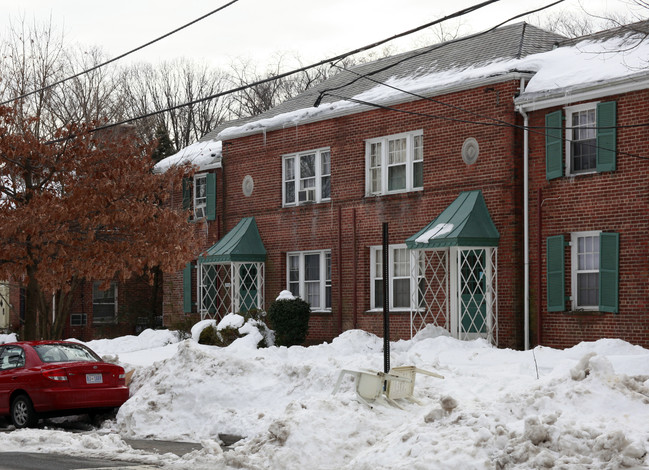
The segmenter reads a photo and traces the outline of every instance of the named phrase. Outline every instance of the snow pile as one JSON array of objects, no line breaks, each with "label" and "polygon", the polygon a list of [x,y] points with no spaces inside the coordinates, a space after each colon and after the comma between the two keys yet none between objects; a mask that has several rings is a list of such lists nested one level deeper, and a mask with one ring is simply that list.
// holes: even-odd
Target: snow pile
[{"label": "snow pile", "polygon": [[17,341],[17,337],[15,333],[11,333],[9,334],[0,334],[0,344],[8,343]]},{"label": "snow pile", "polygon": [[[414,395],[420,404],[399,400],[403,410],[385,403],[375,403],[371,409],[356,398],[352,376],[345,373],[338,393],[331,394],[342,370],[383,370],[382,339],[360,330],[347,331],[328,344],[306,347],[272,347],[258,350],[250,341],[223,348],[201,345],[192,339],[167,344],[169,331],[149,332],[143,339],[152,349],[133,350],[130,338],[100,343],[104,353],[119,356],[121,363],[135,370],[130,398],[121,408],[115,421],[109,421],[101,431],[109,436],[69,434],[44,430],[24,430],[0,434],[1,449],[27,451],[67,448],[85,455],[103,456],[113,451],[131,459],[150,463],[152,458],[124,448],[121,438],[150,438],[200,442],[204,448],[181,457],[165,454],[156,463],[167,468],[333,469],[462,468],[646,468],[649,464],[649,429],[645,423],[649,404],[649,350],[618,340],[602,340],[563,350],[540,347],[526,352],[494,348],[483,340],[458,341],[441,328],[429,327],[411,340],[391,343],[391,366],[410,365],[444,375],[444,380],[417,374]],[[241,435],[245,438],[225,453],[218,444],[221,433]],[[84,439],[92,445],[82,452]],[[238,324],[233,316],[227,324]],[[159,343],[150,339],[160,334]]]}]

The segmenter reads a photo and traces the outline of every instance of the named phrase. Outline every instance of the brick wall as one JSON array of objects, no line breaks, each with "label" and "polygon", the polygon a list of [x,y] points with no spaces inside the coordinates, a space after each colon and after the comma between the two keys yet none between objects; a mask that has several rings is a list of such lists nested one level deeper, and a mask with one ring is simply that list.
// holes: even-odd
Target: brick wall
[{"label": "brick wall", "polygon": [[[543,132],[530,132],[530,231],[532,306],[534,333],[535,339],[540,305],[541,343],[548,346],[569,347],[581,341],[590,341],[606,337],[620,338],[649,348],[649,247],[647,215],[649,211],[649,143],[646,127],[620,127],[617,132],[617,171],[558,178],[547,182],[545,175],[545,145]],[[546,298],[546,236],[563,235],[568,242],[572,233],[592,230],[618,232],[620,237],[619,280],[619,313],[587,312],[571,312],[567,303],[565,312],[548,312]],[[600,101],[617,101],[618,127],[649,122],[649,90],[604,98]],[[566,294],[571,296],[571,271],[570,248],[566,248],[565,284]],[[531,113],[531,128],[544,126],[544,114],[562,108],[554,108]],[[539,206],[542,201],[540,220]]]},{"label": "brick wall", "polygon": [[[330,249],[332,254],[332,313],[314,314],[310,324],[310,341],[329,340],[348,328],[361,328],[382,335],[382,315],[370,311],[370,246],[381,244],[382,222],[389,222],[390,244],[402,243],[438,216],[462,191],[481,189],[493,220],[501,236],[498,258],[499,334],[501,346],[509,347],[522,345],[522,257],[521,250],[522,188],[521,133],[511,128],[463,122],[468,120],[494,124],[491,120],[456,110],[435,102],[421,100],[397,106],[410,113],[421,113],[427,116],[377,110],[235,139],[224,144],[223,170],[217,170],[218,222],[222,234],[226,233],[244,217],[255,216],[262,240],[268,252],[265,289],[267,306],[286,285],[286,252]],[[374,197],[365,197],[365,140],[422,129],[424,138],[424,190],[402,194]],[[323,147],[331,148],[331,202],[282,208],[282,155]],[[518,89],[518,81],[437,97],[441,101],[508,122],[521,123],[512,106],[512,100]],[[182,311],[182,275],[178,273],[166,276],[165,284],[165,317],[173,318]],[[391,317],[391,335],[393,339],[410,337],[409,314],[395,313]],[[462,143],[469,137],[475,137],[480,145],[480,156],[474,165],[466,165],[461,158]],[[254,178],[254,192],[249,198],[242,195],[242,181],[247,174]]]}]

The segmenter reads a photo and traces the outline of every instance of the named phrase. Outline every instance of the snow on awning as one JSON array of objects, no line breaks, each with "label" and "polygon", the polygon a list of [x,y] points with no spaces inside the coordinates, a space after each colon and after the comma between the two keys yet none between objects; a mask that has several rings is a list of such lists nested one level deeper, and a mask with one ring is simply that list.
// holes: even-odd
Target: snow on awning
[{"label": "snow on awning", "polygon": [[240,262],[265,262],[267,253],[260,236],[256,222],[254,217],[248,217],[242,219],[239,223],[214,245],[198,258],[198,263]]},{"label": "snow on awning", "polygon": [[424,228],[406,240],[406,244],[409,249],[425,249],[458,246],[470,247],[475,246],[498,246],[500,235],[493,222],[487,208],[481,190],[476,190],[461,193],[440,215]]}]

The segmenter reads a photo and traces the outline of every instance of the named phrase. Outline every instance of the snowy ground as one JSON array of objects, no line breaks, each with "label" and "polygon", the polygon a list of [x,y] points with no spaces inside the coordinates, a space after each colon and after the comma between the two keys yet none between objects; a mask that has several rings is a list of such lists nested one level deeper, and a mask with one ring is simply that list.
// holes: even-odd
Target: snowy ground
[{"label": "snowy ground", "polygon": [[[417,374],[415,396],[421,404],[402,402],[403,409],[379,403],[371,409],[357,400],[351,377],[347,374],[336,396],[331,394],[341,369],[383,369],[382,339],[361,331],[347,331],[330,344],[307,347],[256,349],[253,333],[226,348],[203,346],[192,339],[182,340],[173,332],[147,330],[139,336],[88,342],[94,350],[134,371],[130,400],[121,408],[115,420],[106,422],[99,432],[77,434],[43,428],[0,433],[0,451],[64,451],[98,457],[119,457],[163,468],[222,469],[511,469],[542,468],[588,469],[649,468],[649,350],[618,340],[602,340],[562,350],[540,347],[528,352],[497,349],[480,340],[464,342],[447,337],[440,329],[430,328],[412,340],[391,344],[391,366],[412,365],[444,375],[444,380]],[[204,449],[180,457],[170,454],[151,456],[130,448],[121,438],[148,438],[201,442]],[[218,441],[219,432],[246,436],[233,449],[223,453]]]}]

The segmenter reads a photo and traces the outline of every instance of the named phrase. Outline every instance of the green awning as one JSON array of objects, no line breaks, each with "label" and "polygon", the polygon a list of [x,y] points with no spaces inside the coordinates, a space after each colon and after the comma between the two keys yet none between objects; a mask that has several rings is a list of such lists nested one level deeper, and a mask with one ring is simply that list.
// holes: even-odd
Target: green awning
[{"label": "green awning", "polygon": [[265,262],[267,253],[260,236],[256,222],[254,217],[244,218],[219,241],[198,258],[198,263],[240,262]]},{"label": "green awning", "polygon": [[409,249],[416,249],[439,248],[454,246],[472,247],[487,246],[498,246],[500,235],[491,218],[480,190],[463,192],[434,220],[421,230],[406,240],[406,244]]}]

